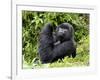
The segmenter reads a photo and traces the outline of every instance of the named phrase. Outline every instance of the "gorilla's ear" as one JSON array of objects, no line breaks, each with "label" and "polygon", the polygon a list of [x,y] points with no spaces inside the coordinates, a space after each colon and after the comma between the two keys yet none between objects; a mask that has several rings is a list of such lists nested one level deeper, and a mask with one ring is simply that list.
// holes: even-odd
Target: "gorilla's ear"
[{"label": "gorilla's ear", "polygon": [[74,35],[74,29],[72,25],[71,25],[70,30],[73,37]]},{"label": "gorilla's ear", "polygon": [[70,26],[71,36],[72,36],[71,38],[72,42],[73,40],[74,46],[77,46],[75,41],[74,38],[74,29],[72,25]]}]

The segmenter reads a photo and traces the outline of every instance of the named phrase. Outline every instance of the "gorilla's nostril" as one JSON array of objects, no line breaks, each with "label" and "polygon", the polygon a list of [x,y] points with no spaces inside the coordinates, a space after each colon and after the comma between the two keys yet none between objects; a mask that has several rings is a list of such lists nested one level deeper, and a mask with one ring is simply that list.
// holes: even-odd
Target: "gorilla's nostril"
[{"label": "gorilla's nostril", "polygon": [[65,34],[61,32],[60,33],[59,31],[58,36],[63,36]]}]

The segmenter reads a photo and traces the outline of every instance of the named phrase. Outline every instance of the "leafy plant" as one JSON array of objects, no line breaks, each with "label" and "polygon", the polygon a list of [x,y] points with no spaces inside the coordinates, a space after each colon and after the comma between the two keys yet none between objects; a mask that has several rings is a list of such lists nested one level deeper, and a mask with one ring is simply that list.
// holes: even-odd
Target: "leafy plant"
[{"label": "leafy plant", "polygon": [[[31,11],[24,11],[23,9],[22,14],[22,48],[23,62],[23,66],[26,65],[30,67],[28,68],[32,68],[35,67],[33,68],[47,67],[47,66],[48,65],[48,67],[62,67],[77,66],[85,66],[89,65],[89,14],[77,13],[68,13],[62,12],[64,13],[56,12],[47,12]],[[75,32],[75,40],[77,44],[77,54],[76,58],[70,58],[66,57],[63,59],[53,63],[52,64],[47,64],[46,66],[43,65],[40,60],[37,60],[37,63],[35,63],[35,59],[39,59],[38,54],[38,47],[39,35],[41,30],[46,23],[47,23],[50,22],[52,23],[54,27],[62,23],[67,22],[73,25]]]}]

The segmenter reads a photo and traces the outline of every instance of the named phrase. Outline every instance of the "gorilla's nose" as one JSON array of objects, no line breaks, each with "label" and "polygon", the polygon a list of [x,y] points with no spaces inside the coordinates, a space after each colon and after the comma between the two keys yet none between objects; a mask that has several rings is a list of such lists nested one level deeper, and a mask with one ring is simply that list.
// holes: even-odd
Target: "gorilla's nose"
[{"label": "gorilla's nose", "polygon": [[65,34],[61,32],[60,31],[58,35],[60,36],[60,37],[64,35]]}]

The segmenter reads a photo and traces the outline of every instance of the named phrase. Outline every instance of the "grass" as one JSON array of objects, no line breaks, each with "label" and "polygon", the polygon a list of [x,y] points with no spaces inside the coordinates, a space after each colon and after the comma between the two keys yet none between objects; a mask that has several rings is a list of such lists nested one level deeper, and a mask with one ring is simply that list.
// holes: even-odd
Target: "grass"
[{"label": "grass", "polygon": [[89,66],[89,56],[90,58],[89,53],[89,36],[86,36],[82,38],[77,44],[77,53],[76,51],[77,55],[75,58],[71,58],[65,57],[65,58],[61,60],[62,59],[57,59],[59,60],[53,63],[43,64],[42,65],[40,60],[37,60],[39,61],[34,63],[34,59],[32,63],[30,63],[30,64],[24,61],[23,62],[23,68],[26,69],[42,68],[51,68],[58,67],[56,68],[61,67],[76,67]]}]

